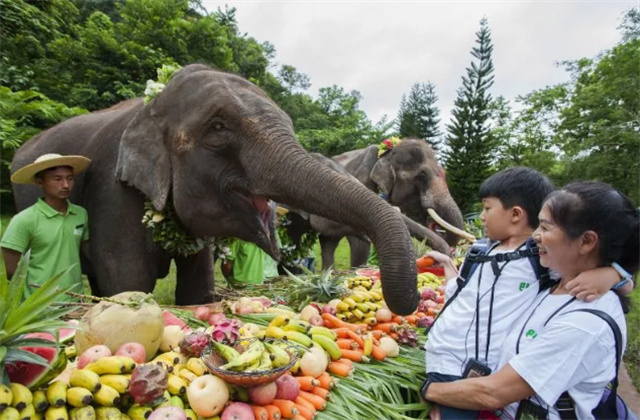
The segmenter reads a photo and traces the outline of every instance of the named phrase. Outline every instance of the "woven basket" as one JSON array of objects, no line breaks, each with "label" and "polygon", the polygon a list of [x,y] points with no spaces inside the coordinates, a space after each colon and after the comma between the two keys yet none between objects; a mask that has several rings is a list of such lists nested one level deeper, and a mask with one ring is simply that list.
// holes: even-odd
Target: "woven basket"
[{"label": "woven basket", "polygon": [[[284,366],[266,371],[239,372],[221,369],[218,367],[227,363],[225,359],[211,346],[207,347],[203,352],[201,357],[211,373],[222,379],[226,382],[235,385],[246,387],[261,385],[274,381],[290,369],[296,362],[300,355],[299,348],[290,343],[276,339],[268,339],[265,341],[273,343],[278,342],[286,343],[285,349],[290,357],[290,362]],[[239,344],[242,342],[249,342],[256,339],[242,339],[235,344],[234,348],[241,353],[245,351],[248,345]]]}]

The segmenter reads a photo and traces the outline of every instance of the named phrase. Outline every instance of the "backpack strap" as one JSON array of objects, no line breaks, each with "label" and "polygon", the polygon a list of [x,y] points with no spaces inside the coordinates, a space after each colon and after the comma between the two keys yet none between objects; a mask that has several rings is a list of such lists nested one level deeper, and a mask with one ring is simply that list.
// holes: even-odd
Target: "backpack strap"
[{"label": "backpack strap", "polygon": [[[610,412],[616,417],[613,418],[618,418],[617,405],[618,374],[622,355],[622,334],[617,324],[613,318],[605,312],[598,310],[584,308],[586,309],[577,309],[566,313],[577,312],[587,312],[599,317],[607,323],[613,332],[615,342],[616,354],[616,363],[615,376],[611,383],[611,387],[609,395],[605,403]],[[566,390],[561,395],[555,405],[562,420],[576,420],[577,418],[573,401]]]},{"label": "backpack strap", "polygon": [[549,288],[557,282],[551,278],[549,270],[547,267],[543,267],[540,263],[538,246],[531,236],[525,243],[526,250],[525,251],[535,274],[536,278],[539,282],[539,286],[540,290],[544,290]]}]

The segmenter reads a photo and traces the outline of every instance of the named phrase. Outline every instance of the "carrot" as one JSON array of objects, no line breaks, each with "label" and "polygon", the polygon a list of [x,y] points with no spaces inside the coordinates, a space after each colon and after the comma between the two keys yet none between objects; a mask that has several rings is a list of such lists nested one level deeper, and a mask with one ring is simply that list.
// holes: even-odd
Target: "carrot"
[{"label": "carrot", "polygon": [[392,322],[396,323],[397,324],[402,324],[404,320],[404,318],[403,317],[399,315],[396,315],[392,317]]},{"label": "carrot", "polygon": [[330,323],[335,327],[341,328],[344,327],[351,329],[352,331],[356,331],[362,328],[358,326],[341,320],[335,316],[328,313],[322,313],[322,318]]},{"label": "carrot", "polygon": [[[272,404],[279,408],[282,418],[290,419],[299,414],[299,412],[294,402],[289,400],[281,399],[274,399]],[[306,392],[305,390],[300,392]]]},{"label": "carrot", "polygon": [[340,349],[344,349],[351,350],[357,347],[358,345],[356,342],[349,338],[337,338],[336,343]]},{"label": "carrot", "polygon": [[252,410],[253,408],[254,416],[255,420],[270,420],[269,413],[267,409],[265,407],[257,405],[251,405]]},{"label": "carrot", "polygon": [[388,334],[395,332],[397,330],[398,324],[394,322],[389,322],[387,323],[379,323],[371,328],[375,331],[380,331],[385,333]]},{"label": "carrot", "polygon": [[350,339],[349,334],[350,329],[345,327],[340,327],[336,328],[333,328],[332,331],[335,332],[338,338],[345,338]]},{"label": "carrot", "polygon": [[385,333],[383,331],[374,329],[375,330],[370,331],[372,334],[375,340],[379,340],[383,337]]},{"label": "carrot", "polygon": [[324,410],[326,407],[326,400],[323,398],[317,395],[304,391],[300,391],[299,396],[312,403],[317,410]]},{"label": "carrot", "polygon": [[293,420],[308,420],[305,417],[299,414],[293,417],[290,418]]},{"label": "carrot", "polygon": [[297,396],[294,402],[295,402],[299,409],[300,406],[304,407],[308,410],[310,410],[313,414],[315,417],[316,410],[315,406],[310,402],[299,396]]},{"label": "carrot", "polygon": [[335,361],[341,363],[346,364],[346,365],[351,367],[353,363],[352,360],[348,359],[343,357]]},{"label": "carrot", "polygon": [[310,392],[321,397],[326,400],[330,399],[329,398],[329,391],[324,389],[325,388],[318,387],[314,387]]},{"label": "carrot", "polygon": [[345,358],[350,360],[354,362],[362,362],[366,363],[368,361],[366,357],[361,353],[359,351],[353,350],[342,350],[342,358]]},{"label": "carrot", "polygon": [[374,345],[372,349],[372,351],[371,356],[376,360],[381,361],[385,360],[386,356],[386,352],[380,347],[376,345]]},{"label": "carrot", "polygon": [[423,312],[416,312],[415,315],[417,319],[423,318],[427,316],[427,314]]},{"label": "carrot", "polygon": [[321,387],[328,390],[332,389],[335,384],[329,373],[325,371],[317,378],[316,378],[320,383],[320,387]]},{"label": "carrot", "polygon": [[329,362],[328,367],[328,371],[333,374],[342,377],[347,377],[351,374],[352,368],[352,367],[346,365],[341,363],[335,362]]},{"label": "carrot", "polygon": [[310,391],[314,388],[321,384],[318,380],[311,376],[298,376],[294,378],[298,381],[301,390]]},{"label": "carrot", "polygon": [[417,316],[415,315],[407,315],[406,317],[405,315],[405,319],[408,323],[412,324],[415,324],[417,320]]},{"label": "carrot", "polygon": [[[316,413],[315,407],[313,407],[313,411],[306,406],[301,404],[296,403],[296,408],[297,408],[299,412],[299,416],[303,417],[305,419],[310,420],[314,418],[315,416],[315,411]],[[305,400],[302,397],[301,400]]]},{"label": "carrot", "polygon": [[399,337],[397,333],[393,332],[394,333],[390,333],[389,336],[393,339],[397,341]]},{"label": "carrot", "polygon": [[282,416],[281,415],[280,409],[276,406],[271,404],[265,406],[268,412],[269,416],[268,418],[271,420],[280,420]]},{"label": "carrot", "polygon": [[349,338],[350,338],[356,342],[360,348],[364,348],[364,341],[362,337],[358,334],[352,331],[351,330],[348,334]]}]

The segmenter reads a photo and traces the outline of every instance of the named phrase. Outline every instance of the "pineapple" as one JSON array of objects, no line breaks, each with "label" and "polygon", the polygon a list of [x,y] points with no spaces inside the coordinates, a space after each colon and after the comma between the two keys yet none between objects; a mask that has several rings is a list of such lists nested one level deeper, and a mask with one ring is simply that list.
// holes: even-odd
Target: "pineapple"
[{"label": "pineapple", "polygon": [[71,287],[61,288],[56,285],[58,279],[69,272],[71,267],[47,280],[43,285],[26,299],[21,302],[23,289],[25,288],[29,251],[21,259],[12,280],[8,281],[5,273],[0,273],[0,383],[8,384],[9,380],[6,369],[7,365],[13,365],[19,362],[26,362],[49,367],[48,363],[43,357],[21,349],[21,347],[57,347],[58,343],[40,338],[25,338],[25,334],[37,332],[46,332],[54,334],[58,328],[69,326],[60,318],[71,311],[73,307],[59,307],[51,304],[61,295],[69,291]]},{"label": "pineapple", "polygon": [[298,308],[301,309],[310,302],[317,302],[326,303],[334,299],[342,297],[346,292],[344,285],[344,277],[337,275],[332,277],[333,269],[328,269],[317,275],[308,270],[303,267],[303,269],[307,275],[303,278],[295,275],[285,269],[289,277],[296,285],[291,295],[290,305],[294,306],[294,304],[299,303]]}]

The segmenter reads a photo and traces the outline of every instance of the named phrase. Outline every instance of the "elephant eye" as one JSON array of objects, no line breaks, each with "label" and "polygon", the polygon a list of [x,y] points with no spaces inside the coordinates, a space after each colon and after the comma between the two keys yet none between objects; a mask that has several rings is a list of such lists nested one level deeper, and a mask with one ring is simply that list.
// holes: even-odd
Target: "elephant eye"
[{"label": "elephant eye", "polygon": [[224,124],[221,122],[217,121],[212,124],[212,129],[217,131],[221,130],[225,128]]}]

